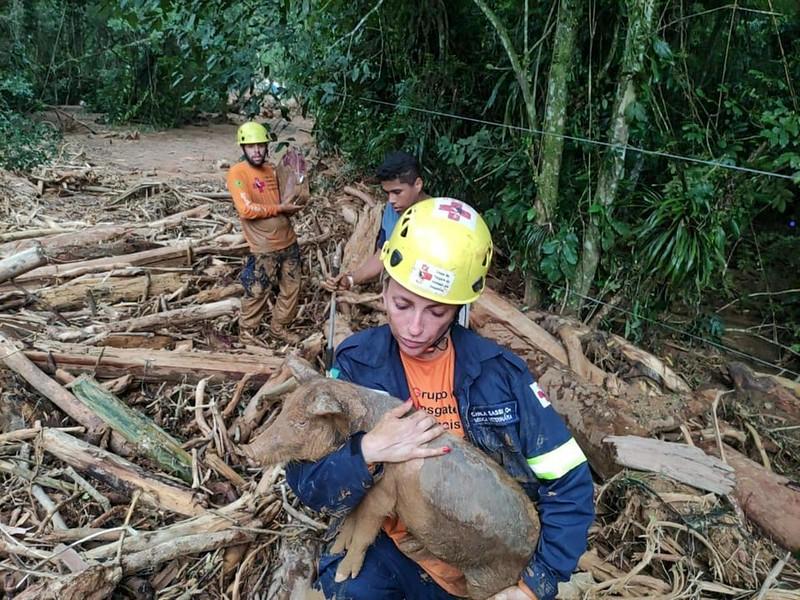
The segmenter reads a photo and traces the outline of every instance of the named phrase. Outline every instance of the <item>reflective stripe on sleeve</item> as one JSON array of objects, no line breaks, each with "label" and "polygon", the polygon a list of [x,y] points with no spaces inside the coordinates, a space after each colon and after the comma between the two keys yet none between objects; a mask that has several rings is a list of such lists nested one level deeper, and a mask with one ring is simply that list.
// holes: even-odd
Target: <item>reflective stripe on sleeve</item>
[{"label": "reflective stripe on sleeve", "polygon": [[544,480],[554,480],[564,475],[572,469],[587,460],[585,456],[573,437],[567,442],[551,451],[541,455],[527,459],[529,465],[537,477]]}]

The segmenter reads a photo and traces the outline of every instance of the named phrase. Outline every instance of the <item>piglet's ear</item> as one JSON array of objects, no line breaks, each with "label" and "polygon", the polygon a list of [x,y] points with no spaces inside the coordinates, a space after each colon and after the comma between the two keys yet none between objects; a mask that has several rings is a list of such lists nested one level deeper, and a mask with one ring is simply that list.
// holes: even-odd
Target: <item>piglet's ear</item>
[{"label": "piglet's ear", "polygon": [[325,392],[319,392],[312,399],[308,409],[309,414],[319,416],[332,415],[330,416],[341,415],[343,412],[343,407],[337,399]]},{"label": "piglet's ear", "polygon": [[322,377],[309,362],[296,355],[290,355],[285,358],[284,363],[290,370],[298,382],[302,384]]}]

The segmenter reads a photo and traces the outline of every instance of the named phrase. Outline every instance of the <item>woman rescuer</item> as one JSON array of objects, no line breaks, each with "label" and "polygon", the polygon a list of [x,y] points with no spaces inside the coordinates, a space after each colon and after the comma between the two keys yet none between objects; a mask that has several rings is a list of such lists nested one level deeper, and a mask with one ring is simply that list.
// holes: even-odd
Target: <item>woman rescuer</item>
[{"label": "woman rescuer", "polygon": [[[518,481],[536,504],[541,522],[540,541],[518,583],[494,596],[498,599],[555,599],[558,582],[568,579],[585,549],[588,529],[593,517],[593,485],[586,458],[522,360],[504,348],[454,323],[460,306],[476,301],[484,288],[492,252],[492,240],[485,222],[471,206],[451,198],[430,198],[407,208],[380,252],[384,271],[383,297],[388,324],[355,334],[339,345],[332,376],[409,400],[385,415],[371,431],[355,434],[346,445],[315,463],[290,463],[286,468],[287,481],[303,503],[316,510],[343,516],[358,504],[381,473],[383,463],[435,457],[449,452],[448,446],[430,447],[426,444],[446,431],[465,438],[495,460]],[[322,554],[317,584],[328,599],[446,599],[466,596],[465,578],[458,569],[435,559],[415,562],[400,551],[404,539],[411,535],[396,517],[388,517],[378,538],[369,549],[358,577],[335,583],[335,572],[342,555]]]}]

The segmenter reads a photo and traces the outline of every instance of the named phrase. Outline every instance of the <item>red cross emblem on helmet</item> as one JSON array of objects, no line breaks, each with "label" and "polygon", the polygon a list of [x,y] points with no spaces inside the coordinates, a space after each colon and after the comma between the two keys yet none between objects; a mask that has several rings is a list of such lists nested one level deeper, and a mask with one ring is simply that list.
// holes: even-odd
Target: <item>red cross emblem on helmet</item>
[{"label": "red cross emblem on helmet", "polygon": [[460,221],[462,218],[469,222],[473,217],[473,212],[461,202],[457,200],[451,200],[449,204],[439,204],[438,209],[446,212],[449,220]]}]

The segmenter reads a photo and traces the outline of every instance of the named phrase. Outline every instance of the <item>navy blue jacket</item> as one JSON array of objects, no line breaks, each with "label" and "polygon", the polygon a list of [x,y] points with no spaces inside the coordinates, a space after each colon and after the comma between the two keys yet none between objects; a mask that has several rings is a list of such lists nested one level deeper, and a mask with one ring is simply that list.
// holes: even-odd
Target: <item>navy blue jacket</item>
[{"label": "navy blue jacket", "polygon": [[[539,545],[521,577],[540,600],[555,598],[558,582],[569,578],[586,546],[588,529],[594,517],[592,480],[587,462],[565,425],[536,384],[525,363],[511,352],[472,332],[456,325],[451,331],[455,353],[454,391],[467,438],[505,468],[522,486],[537,506],[541,522]],[[347,444],[316,463],[290,463],[286,469],[287,482],[302,502],[316,510],[341,516],[356,507],[374,482],[360,451],[361,434],[355,434]],[[397,345],[387,325],[357,333],[338,346],[333,376],[373,389],[383,390],[400,399],[409,398],[409,392]]]}]

